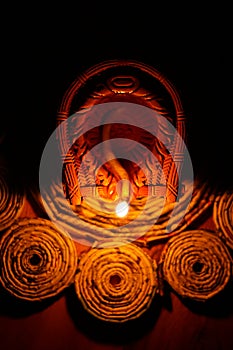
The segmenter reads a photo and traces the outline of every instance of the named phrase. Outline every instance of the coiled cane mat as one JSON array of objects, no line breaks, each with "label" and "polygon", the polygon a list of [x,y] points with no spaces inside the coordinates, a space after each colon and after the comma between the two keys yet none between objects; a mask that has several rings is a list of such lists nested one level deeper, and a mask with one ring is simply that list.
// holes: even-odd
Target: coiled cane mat
[{"label": "coiled cane mat", "polygon": [[[71,207],[68,207],[67,201],[59,186],[54,182],[50,191],[44,192],[43,197],[46,202],[45,207],[50,219],[60,224],[76,241],[86,241],[86,245],[91,245],[96,241],[101,241],[106,238],[115,239],[116,235],[119,239],[131,242],[137,240],[138,245],[152,244],[161,239],[167,239],[178,234],[203,215],[213,204],[215,196],[211,188],[204,184],[195,183],[194,190],[192,184],[187,183],[186,194],[176,203],[170,203],[164,206],[164,198],[158,197],[142,198],[130,203],[129,212],[125,218],[118,218],[115,213],[115,206],[114,202],[110,203],[102,201],[102,207],[100,207],[100,202],[94,198],[89,198],[88,204],[84,201],[80,206],[72,207],[73,213],[77,215],[80,219],[77,224],[75,216],[71,216]],[[109,214],[105,212],[109,208]],[[147,206],[145,211],[145,205]]]},{"label": "coiled cane mat", "polygon": [[168,283],[181,297],[185,297],[199,301],[204,301],[212,297],[224,289],[231,277],[232,273],[232,261],[229,251],[220,238],[211,232],[202,229],[183,232],[169,240],[165,246],[161,256],[162,269],[163,277]]},{"label": "coiled cane mat", "polygon": [[22,219],[13,224],[3,235],[0,240],[0,282],[5,289],[12,295],[19,298],[30,301],[39,301],[56,295],[73,282],[77,265],[77,254],[75,245],[70,237],[56,228],[51,221],[44,219],[37,218],[33,219]]},{"label": "coiled cane mat", "polygon": [[128,244],[117,246],[116,242],[101,244],[81,256],[79,260],[77,273],[75,279],[75,288],[77,296],[86,310],[99,319],[110,322],[123,322],[137,318],[148,309],[155,294],[158,290],[158,282],[155,262],[140,248],[132,244]]},{"label": "coiled cane mat", "polygon": [[220,195],[216,197],[214,204],[213,212],[213,216],[217,231],[218,234],[231,249],[233,249],[233,193],[227,192],[226,192],[222,195]]},{"label": "coiled cane mat", "polygon": [[24,195],[23,190],[21,190],[15,185],[11,179],[9,172],[5,167],[0,167],[0,231],[2,231],[8,227],[19,217],[24,201]]}]

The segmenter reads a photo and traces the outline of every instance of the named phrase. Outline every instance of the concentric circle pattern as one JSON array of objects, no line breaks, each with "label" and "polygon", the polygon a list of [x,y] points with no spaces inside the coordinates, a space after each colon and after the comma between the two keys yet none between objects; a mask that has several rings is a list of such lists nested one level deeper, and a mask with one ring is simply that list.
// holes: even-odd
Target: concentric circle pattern
[{"label": "concentric circle pattern", "polygon": [[231,192],[226,192],[222,195],[217,197],[214,203],[214,208],[213,215],[218,234],[226,243],[232,250],[233,248],[233,193]]},{"label": "concentric circle pattern", "polygon": [[0,281],[3,287],[12,295],[25,300],[34,301],[39,301],[56,295],[73,282],[76,270],[77,258],[77,253],[76,248],[71,238],[56,228],[53,223],[45,219],[35,218],[37,219],[25,219],[19,220],[7,230],[1,238],[0,243],[0,262],[1,270]]},{"label": "concentric circle pattern", "polygon": [[112,322],[123,322],[137,318],[148,309],[155,294],[158,290],[158,282],[155,262],[140,248],[132,244],[122,245],[122,242],[116,243],[114,242],[110,244],[106,243],[90,250],[80,258],[77,274],[75,278],[75,288],[77,295],[83,306],[87,311],[96,317],[105,321]]},{"label": "concentric circle pattern", "polygon": [[19,217],[21,210],[23,206],[24,198],[23,192],[16,188],[10,179],[9,173],[7,169],[0,167],[0,231],[2,231],[11,225],[15,219]]},{"label": "concentric circle pattern", "polygon": [[216,236],[211,232],[204,230],[193,230],[183,232],[177,236],[170,239],[166,245],[162,253],[162,269],[164,278],[177,293],[182,297],[186,297],[200,301],[204,301],[212,297],[224,289],[231,277],[232,273],[232,261],[226,246],[223,243],[220,238]]}]

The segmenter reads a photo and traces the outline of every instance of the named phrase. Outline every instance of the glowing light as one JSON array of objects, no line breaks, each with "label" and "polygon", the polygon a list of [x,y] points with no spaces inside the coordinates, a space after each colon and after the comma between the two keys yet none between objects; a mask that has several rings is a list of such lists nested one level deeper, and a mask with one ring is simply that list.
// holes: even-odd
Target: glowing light
[{"label": "glowing light", "polygon": [[127,215],[129,208],[129,206],[127,202],[125,201],[121,201],[123,202],[118,203],[115,209],[116,213],[118,217],[123,217]]}]

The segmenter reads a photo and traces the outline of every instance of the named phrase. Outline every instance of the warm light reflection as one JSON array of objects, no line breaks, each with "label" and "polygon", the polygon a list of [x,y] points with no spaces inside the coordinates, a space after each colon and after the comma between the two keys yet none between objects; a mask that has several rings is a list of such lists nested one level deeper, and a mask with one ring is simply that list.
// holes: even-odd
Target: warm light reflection
[{"label": "warm light reflection", "polygon": [[127,202],[125,201],[121,201],[123,202],[118,203],[115,209],[116,213],[118,217],[123,217],[127,215],[128,214],[129,206]]}]

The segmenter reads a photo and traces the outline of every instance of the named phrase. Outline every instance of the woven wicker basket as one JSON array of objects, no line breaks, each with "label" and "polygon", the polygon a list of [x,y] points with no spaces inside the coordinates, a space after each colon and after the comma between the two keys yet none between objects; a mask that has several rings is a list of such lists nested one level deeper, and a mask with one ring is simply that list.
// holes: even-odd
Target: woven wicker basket
[{"label": "woven wicker basket", "polygon": [[[88,69],[74,81],[64,95],[57,117],[57,124],[58,126],[76,112],[95,105],[107,102],[130,102],[145,106],[155,111],[166,118],[173,124],[181,138],[185,141],[185,118],[179,95],[168,79],[154,68],[150,66],[136,61],[113,60],[98,64]],[[60,142],[60,149],[62,157],[64,157],[64,185],[66,194],[71,203],[75,205],[80,204],[81,198],[80,187],[78,179],[78,169],[80,162],[80,157],[85,152],[83,148],[90,144],[94,138],[84,135],[84,141],[82,146],[76,145],[70,148],[67,155],[67,145],[73,144],[75,130],[71,130],[66,125],[62,128],[58,129],[58,138]],[[167,184],[167,189],[166,194],[168,201],[174,202],[178,195],[178,186],[179,176],[183,163],[183,145],[179,138],[169,139],[169,148],[173,150],[175,155],[174,160],[167,152],[166,147],[157,140],[157,149],[161,151],[160,158],[163,160],[161,164],[162,168],[152,181],[155,186],[160,185],[161,176],[164,176]],[[98,138],[98,132],[97,140],[93,140],[94,144],[104,141]],[[88,185],[88,173],[84,180],[87,187]]]}]

